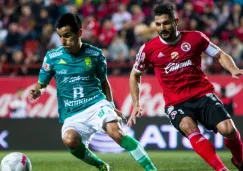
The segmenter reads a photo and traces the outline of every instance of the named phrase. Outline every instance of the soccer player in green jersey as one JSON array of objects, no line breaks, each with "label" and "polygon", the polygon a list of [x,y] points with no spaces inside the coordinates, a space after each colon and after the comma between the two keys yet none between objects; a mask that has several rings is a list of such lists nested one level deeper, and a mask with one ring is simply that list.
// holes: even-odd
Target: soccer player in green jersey
[{"label": "soccer player in green jersey", "polygon": [[88,149],[88,143],[92,135],[102,127],[110,137],[123,148],[147,171],[152,171],[157,170],[153,164],[145,151],[138,141],[124,133],[119,122],[121,119],[125,119],[120,111],[115,108],[113,101],[112,93],[109,82],[107,78],[107,65],[106,60],[100,49],[89,44],[83,43],[81,42],[82,26],[80,18],[76,15],[70,13],[66,13],[59,18],[56,25],[56,30],[61,40],[63,46],[54,49],[47,52],[40,70],[38,81],[34,89],[30,90],[29,95],[29,99],[32,100],[37,99],[43,93],[53,76],[56,81],[57,93],[59,120],[63,124],[62,129],[62,139],[71,154],[89,164],[96,167],[102,171],[109,171],[109,165],[100,159]]}]

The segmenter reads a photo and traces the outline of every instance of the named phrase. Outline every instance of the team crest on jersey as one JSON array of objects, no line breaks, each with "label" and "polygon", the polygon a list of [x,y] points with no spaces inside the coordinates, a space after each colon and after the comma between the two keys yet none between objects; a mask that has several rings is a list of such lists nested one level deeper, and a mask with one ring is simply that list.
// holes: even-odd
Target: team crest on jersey
[{"label": "team crest on jersey", "polygon": [[177,59],[179,57],[179,53],[177,52],[172,52],[171,55],[172,60],[173,59]]},{"label": "team crest on jersey", "polygon": [[191,45],[187,42],[183,42],[181,45],[181,49],[185,52],[187,52],[191,49]]},{"label": "team crest on jersey", "polygon": [[85,66],[86,70],[88,70],[92,68],[92,59],[89,57],[85,57],[84,62],[85,62]]}]

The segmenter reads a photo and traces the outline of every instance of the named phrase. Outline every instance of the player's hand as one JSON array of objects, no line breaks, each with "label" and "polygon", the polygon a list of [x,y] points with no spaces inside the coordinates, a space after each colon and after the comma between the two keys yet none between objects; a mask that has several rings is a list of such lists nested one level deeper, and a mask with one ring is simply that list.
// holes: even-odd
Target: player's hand
[{"label": "player's hand", "polygon": [[121,111],[115,108],[114,109],[114,110],[118,116],[123,120],[121,121],[127,122],[127,120],[124,116]]},{"label": "player's hand", "polygon": [[31,90],[30,90],[28,95],[28,99],[32,101],[38,98],[41,94],[40,90],[37,90],[33,89]]},{"label": "player's hand", "polygon": [[136,124],[136,117],[138,117],[142,116],[142,108],[138,106],[134,107],[136,106],[134,106],[132,113],[127,123],[127,126],[131,127],[133,124]]},{"label": "player's hand", "polygon": [[243,75],[243,69],[236,69],[238,70],[234,70],[232,73],[232,77],[236,79],[240,78],[238,77],[242,75]]}]

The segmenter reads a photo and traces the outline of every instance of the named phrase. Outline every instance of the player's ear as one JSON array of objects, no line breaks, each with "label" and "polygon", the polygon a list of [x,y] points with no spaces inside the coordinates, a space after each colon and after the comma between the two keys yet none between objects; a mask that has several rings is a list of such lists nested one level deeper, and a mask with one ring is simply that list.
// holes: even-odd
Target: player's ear
[{"label": "player's ear", "polygon": [[82,35],[82,30],[81,28],[78,32],[78,36],[81,37]]},{"label": "player's ear", "polygon": [[178,18],[174,18],[176,19],[174,20],[176,25],[177,27],[178,25],[179,19]]}]

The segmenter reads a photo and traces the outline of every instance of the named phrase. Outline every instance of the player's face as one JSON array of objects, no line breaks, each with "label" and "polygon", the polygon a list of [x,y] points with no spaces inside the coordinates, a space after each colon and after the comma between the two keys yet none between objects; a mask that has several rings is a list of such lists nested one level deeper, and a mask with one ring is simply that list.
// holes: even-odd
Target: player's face
[{"label": "player's face", "polygon": [[65,27],[57,28],[57,32],[61,40],[63,47],[70,53],[75,53],[79,51],[80,47],[80,39],[82,31],[81,29],[78,33],[73,33],[70,26],[63,26]]},{"label": "player's face", "polygon": [[176,39],[177,25],[178,21],[177,17],[176,19],[172,19],[166,14],[162,14],[164,15],[156,16],[155,17],[155,22],[156,28],[160,37],[166,41],[172,41]]}]

